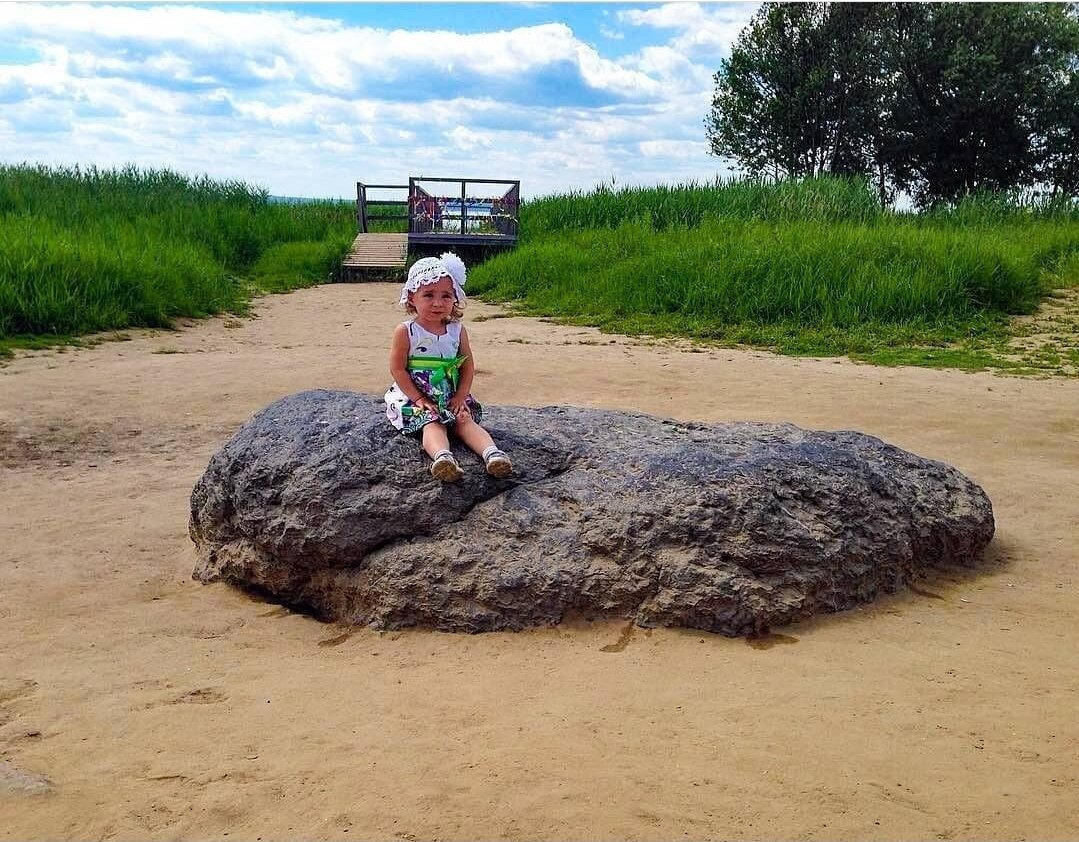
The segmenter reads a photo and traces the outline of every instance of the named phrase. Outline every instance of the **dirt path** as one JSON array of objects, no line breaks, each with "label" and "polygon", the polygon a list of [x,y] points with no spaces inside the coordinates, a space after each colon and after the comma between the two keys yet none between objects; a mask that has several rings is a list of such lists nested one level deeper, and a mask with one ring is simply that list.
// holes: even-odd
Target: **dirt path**
[{"label": "dirt path", "polygon": [[[261,300],[252,320],[219,319],[82,350],[21,355],[0,371],[0,839],[498,839],[853,838],[876,839],[1074,839],[1079,837],[1079,657],[1079,576],[1079,381],[1014,379],[922,369],[879,369],[843,361],[794,359],[730,350],[687,351],[518,318],[475,319],[498,311],[472,301],[468,317],[478,360],[477,394],[488,403],[571,404],[628,408],[687,419],[791,421],[810,428],[862,430],[960,468],[984,486],[995,504],[998,532],[981,576],[941,578],[862,610],[783,629],[770,647],[686,631],[628,629],[609,623],[470,637],[414,631],[388,634],[328,626],[219,586],[191,582],[193,551],[186,534],[188,494],[212,453],[246,417],[281,395],[314,387],[383,391],[397,287],[375,284],[323,287]],[[50,793],[19,792],[19,775],[47,777]]]}]

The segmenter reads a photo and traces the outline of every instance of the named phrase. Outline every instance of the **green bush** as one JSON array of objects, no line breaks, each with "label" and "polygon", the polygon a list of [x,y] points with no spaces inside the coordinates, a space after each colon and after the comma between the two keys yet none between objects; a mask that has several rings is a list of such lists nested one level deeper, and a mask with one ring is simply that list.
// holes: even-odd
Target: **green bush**
[{"label": "green bush", "polygon": [[[167,170],[51,168],[23,165],[0,167],[0,338],[20,334],[73,334],[138,325],[161,327],[177,316],[198,316],[242,307],[250,288],[241,278],[252,273],[264,255],[295,242],[299,248],[269,257],[273,276],[262,288],[280,290],[328,278],[347,250],[354,231],[353,204],[348,202],[272,203],[265,191],[245,184],[187,177]],[[289,274],[288,254],[296,259],[295,274]]]},{"label": "green bush", "polygon": [[606,189],[542,199],[522,207],[522,229],[528,233],[518,248],[473,269],[469,290],[499,300],[517,302],[524,310],[618,330],[703,336],[833,352],[873,345],[870,334],[895,342],[936,341],[984,330],[1009,314],[1031,313],[1079,253],[1079,220],[1070,201],[1023,203],[1010,197],[980,196],[922,215],[882,211],[864,181],[823,178],[773,184],[754,182],[613,191]]},{"label": "green bush", "polygon": [[280,292],[300,287],[306,287],[340,279],[342,254],[347,251],[352,241],[352,237],[338,237],[337,239],[281,243],[265,250],[251,269],[251,278],[259,289],[268,292]]},{"label": "green bush", "polygon": [[205,251],[189,243],[151,240],[135,225],[89,226],[77,234],[46,220],[30,217],[8,218],[0,229],[0,337],[21,334],[75,334],[137,325],[166,326],[174,316],[198,316],[235,307],[243,300],[239,287]]},{"label": "green bush", "polygon": [[708,218],[770,221],[775,223],[793,221],[871,222],[885,215],[872,192],[862,179],[817,178],[794,181],[768,182],[753,180],[733,180],[702,184],[691,183],[674,186],[609,188],[602,186],[588,193],[578,191],[538,199],[523,205],[521,213],[522,242],[564,231],[578,231],[594,228],[614,228],[631,221],[641,221],[659,232],[676,227],[696,227]]}]

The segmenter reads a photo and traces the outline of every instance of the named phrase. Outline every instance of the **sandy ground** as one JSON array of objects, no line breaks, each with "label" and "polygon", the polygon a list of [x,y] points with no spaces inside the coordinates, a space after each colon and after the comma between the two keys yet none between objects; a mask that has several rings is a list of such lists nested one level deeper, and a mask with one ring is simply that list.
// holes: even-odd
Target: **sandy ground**
[{"label": "sandy ground", "polygon": [[[482,319],[498,310],[472,301],[468,317],[479,368],[475,391],[484,402],[622,407],[686,419],[787,421],[817,429],[859,429],[960,468],[985,487],[995,505],[998,532],[979,575],[943,575],[867,608],[794,626],[758,645],[692,631],[631,629],[609,622],[482,636],[342,629],[263,603],[222,584],[205,586],[189,580],[195,556],[187,535],[188,495],[211,455],[248,416],[281,395],[316,387],[382,392],[387,383],[385,355],[396,311],[396,285],[326,286],[260,301],[254,319],[217,319],[84,349],[19,355],[0,371],[0,839],[719,839],[1079,839],[1079,595],[1075,557],[1079,534],[1079,381],[1015,379],[920,369],[881,369],[835,360],[800,360],[744,351],[679,349],[521,318]],[[48,778],[48,793],[14,792],[18,772]]]}]

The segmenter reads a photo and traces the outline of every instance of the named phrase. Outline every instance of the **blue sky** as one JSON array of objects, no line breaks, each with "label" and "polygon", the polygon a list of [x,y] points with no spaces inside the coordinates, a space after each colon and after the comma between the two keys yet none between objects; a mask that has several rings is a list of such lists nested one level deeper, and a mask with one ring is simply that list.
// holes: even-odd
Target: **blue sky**
[{"label": "blue sky", "polygon": [[713,90],[712,76],[758,5],[754,3],[92,3],[0,3],[0,161],[165,168],[254,183],[282,196],[354,196],[354,182],[403,183],[409,175],[519,179],[526,197],[593,187],[600,183],[651,184],[710,179],[730,172],[725,162],[708,155],[704,126]]}]

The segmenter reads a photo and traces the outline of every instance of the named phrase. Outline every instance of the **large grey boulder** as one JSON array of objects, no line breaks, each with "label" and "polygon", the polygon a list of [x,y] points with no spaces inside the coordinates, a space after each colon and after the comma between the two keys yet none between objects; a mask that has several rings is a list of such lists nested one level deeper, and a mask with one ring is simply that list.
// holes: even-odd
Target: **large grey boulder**
[{"label": "large grey boulder", "polygon": [[250,419],[213,458],[192,493],[190,531],[199,555],[194,577],[203,581],[227,580],[328,619],[392,628],[415,625],[472,632],[556,623],[568,616],[633,618],[638,624],[690,626],[731,635],[754,634],[816,613],[842,610],[898,589],[928,568],[974,562],[995,531],[991,503],[983,491],[955,468],[917,456],[858,432],[813,432],[787,424],[705,424],[676,422],[633,413],[565,407],[488,407],[485,423],[514,460],[516,475],[500,482],[485,475],[478,457],[454,445],[467,476],[455,485],[434,481],[417,443],[398,435],[384,419],[381,397],[345,392],[311,391],[282,398]]}]

